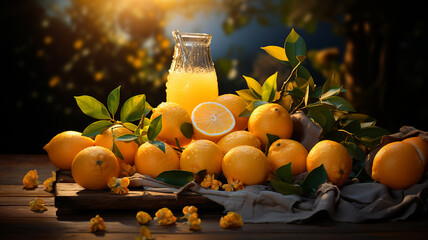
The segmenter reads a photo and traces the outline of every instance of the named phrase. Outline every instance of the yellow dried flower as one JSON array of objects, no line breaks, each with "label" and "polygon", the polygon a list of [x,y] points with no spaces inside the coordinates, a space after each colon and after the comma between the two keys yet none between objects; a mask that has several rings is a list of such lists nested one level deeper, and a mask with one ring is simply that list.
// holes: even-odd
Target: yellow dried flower
[{"label": "yellow dried flower", "polygon": [[37,170],[35,169],[36,170],[31,170],[24,176],[23,180],[24,188],[27,189],[33,189],[37,187],[38,187],[38,179]]},{"label": "yellow dried flower", "polygon": [[198,214],[196,212],[189,215],[187,225],[188,225],[190,230],[196,231],[201,229],[200,224],[201,224],[201,220],[202,219],[198,218]]},{"label": "yellow dried flower", "polygon": [[198,209],[194,206],[185,206],[182,211],[186,218],[188,218],[189,215],[193,213],[197,213]]},{"label": "yellow dried flower", "polygon": [[188,220],[186,224],[188,225],[190,230],[195,230],[193,231],[199,230],[201,229],[200,225],[201,221],[202,220],[198,218],[198,214],[197,213],[198,209],[194,206],[185,206],[182,211],[184,215],[182,218],[184,218]]},{"label": "yellow dried flower", "polygon": [[119,163],[121,169],[120,174],[121,177],[128,177],[134,175],[136,173],[136,169],[135,165],[132,165],[132,166],[126,163],[122,162]]},{"label": "yellow dried flower", "polygon": [[94,216],[96,217],[90,219],[90,232],[103,231],[107,230],[106,229],[106,226],[104,222],[103,218],[98,215]]},{"label": "yellow dried flower", "polygon": [[233,186],[230,184],[223,184],[222,187],[225,191],[233,191]]},{"label": "yellow dried flower", "polygon": [[43,182],[43,184],[45,188],[44,190],[48,192],[53,192],[53,185],[56,180],[56,174],[53,170],[52,173],[52,177],[50,177]]},{"label": "yellow dried flower", "polygon": [[243,183],[241,181],[237,180],[233,180],[232,178],[227,178],[228,184],[223,184],[222,187],[225,191],[234,191],[243,190],[245,187]]},{"label": "yellow dried flower", "polygon": [[35,199],[29,203],[30,207],[31,207],[31,211],[38,212],[42,212],[47,211],[47,208],[43,205],[45,205],[45,201],[39,198],[37,198]]},{"label": "yellow dried flower", "polygon": [[168,208],[162,208],[155,213],[155,217],[154,220],[157,220],[160,225],[174,225],[177,219],[173,214]]},{"label": "yellow dried flower", "polygon": [[203,178],[205,179],[201,182],[201,186],[207,188],[211,188],[213,190],[218,190],[221,185],[222,185],[221,181],[216,180],[214,174],[208,174]]},{"label": "yellow dried flower", "polygon": [[148,223],[148,222],[152,220],[152,217],[147,213],[143,211],[139,211],[136,216],[136,218],[139,224],[144,225]]},{"label": "yellow dried flower", "polygon": [[119,179],[121,178],[111,177],[108,182],[108,186],[111,190],[113,192],[116,194],[127,194],[129,191],[128,187],[130,183],[129,177],[128,179],[127,177],[123,178]]},{"label": "yellow dried flower", "polygon": [[133,238],[136,240],[150,240],[155,238],[152,238],[151,233],[151,232],[146,226],[142,226],[140,229],[140,236]]},{"label": "yellow dried flower", "polygon": [[242,217],[238,214],[234,212],[228,212],[228,214],[220,219],[220,226],[221,228],[240,227],[243,225]]}]

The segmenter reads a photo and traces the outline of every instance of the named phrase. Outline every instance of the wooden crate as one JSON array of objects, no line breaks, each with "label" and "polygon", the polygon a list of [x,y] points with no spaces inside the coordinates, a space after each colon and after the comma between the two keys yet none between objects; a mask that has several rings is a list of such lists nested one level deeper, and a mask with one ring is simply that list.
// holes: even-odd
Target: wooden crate
[{"label": "wooden crate", "polygon": [[201,209],[223,209],[222,206],[198,194],[188,192],[180,194],[177,198],[173,193],[163,193],[143,190],[143,188],[130,188],[129,194],[123,195],[119,195],[112,193],[109,189],[96,191],[86,190],[73,181],[70,171],[57,171],[57,181],[55,189],[55,206],[60,210],[110,210],[117,209],[156,210],[165,207],[172,209],[181,209],[185,206],[189,205],[193,205]]}]

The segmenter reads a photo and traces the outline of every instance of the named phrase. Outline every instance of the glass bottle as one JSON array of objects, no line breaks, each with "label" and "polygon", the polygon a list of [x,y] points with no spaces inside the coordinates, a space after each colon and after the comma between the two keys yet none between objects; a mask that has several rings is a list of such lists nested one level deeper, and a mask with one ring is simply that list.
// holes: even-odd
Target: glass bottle
[{"label": "glass bottle", "polygon": [[168,79],[166,85],[166,98],[167,102],[175,102],[185,108],[190,116],[194,107],[203,102],[212,101],[218,96],[218,86],[216,73],[210,52],[211,35],[203,33],[181,33],[176,30],[172,32],[175,41],[175,45],[173,59],[169,72]]}]

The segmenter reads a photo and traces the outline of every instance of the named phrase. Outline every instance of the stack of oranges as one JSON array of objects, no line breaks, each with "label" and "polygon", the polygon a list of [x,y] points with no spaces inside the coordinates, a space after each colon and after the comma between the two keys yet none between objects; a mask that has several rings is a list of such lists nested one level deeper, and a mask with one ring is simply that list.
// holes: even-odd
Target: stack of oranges
[{"label": "stack of oranges", "polygon": [[[179,169],[196,173],[206,169],[207,174],[223,174],[228,179],[239,181],[246,185],[262,184],[281,166],[291,163],[292,176],[308,172],[323,164],[330,182],[340,186],[349,178],[352,167],[352,159],[345,147],[336,142],[328,140],[319,141],[312,149],[307,149],[300,143],[291,139],[293,131],[293,121],[287,109],[276,103],[269,103],[259,106],[247,117],[239,117],[240,113],[247,107],[248,103],[236,94],[226,94],[218,96],[214,101],[202,103],[195,107],[191,114],[178,104],[166,101],[153,109],[151,120],[162,114],[162,128],[156,139],[165,143],[165,152],[149,142],[139,145],[134,142],[115,141],[115,137],[133,133],[121,125],[116,125],[97,135],[94,140],[73,131],[63,132],[54,137],[44,148],[53,164],[60,169],[71,169],[73,177],[78,184],[85,188],[94,190],[106,188],[109,177],[119,177],[121,164],[135,165],[137,172],[154,177],[165,171]],[[373,179],[385,184],[392,188],[405,188],[419,181],[425,168],[428,154],[428,143],[419,139],[409,140],[390,146],[384,146],[384,152],[380,151],[373,165]],[[187,138],[180,129],[183,123],[191,123],[193,127],[193,135],[191,139]],[[396,159],[401,158],[399,153],[417,159],[406,162],[396,161],[390,164],[390,158]],[[110,150],[114,141],[124,159],[116,157]],[[268,143],[268,134],[280,137],[264,152]],[[403,174],[398,177],[392,174],[398,168]]]}]

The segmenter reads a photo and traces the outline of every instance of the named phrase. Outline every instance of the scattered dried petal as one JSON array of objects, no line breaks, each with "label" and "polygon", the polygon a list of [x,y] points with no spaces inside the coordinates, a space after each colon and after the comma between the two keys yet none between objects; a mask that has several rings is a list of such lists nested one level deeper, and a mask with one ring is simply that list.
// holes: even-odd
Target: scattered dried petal
[{"label": "scattered dried petal", "polygon": [[201,186],[205,188],[209,188],[211,186],[212,182],[212,178],[210,174],[207,174],[204,178],[202,182],[201,181]]},{"label": "scattered dried petal", "polygon": [[56,174],[53,170],[52,173],[52,177],[50,177],[43,182],[43,184],[45,188],[44,190],[48,192],[53,192],[53,185],[56,180]]},{"label": "scattered dried petal", "polygon": [[151,221],[152,219],[152,217],[147,213],[143,211],[139,211],[136,216],[136,218],[139,224],[144,225]]},{"label": "scattered dried petal", "polygon": [[116,194],[125,194],[129,193],[129,191],[128,187],[130,183],[130,182],[129,178],[125,177],[121,179],[119,178],[113,177],[111,178],[110,178],[108,182],[108,186],[111,190],[113,192]]},{"label": "scattered dried petal", "polygon": [[174,225],[177,219],[173,214],[168,208],[162,208],[156,212],[154,220],[157,220],[160,225]]},{"label": "scattered dried petal", "polygon": [[35,169],[36,170],[31,170],[24,176],[23,180],[24,188],[27,189],[33,189],[37,187],[38,187],[38,179],[37,170]]},{"label": "scattered dried petal", "polygon": [[188,218],[188,214],[189,215],[193,213],[197,213],[198,209],[194,206],[185,206],[182,211],[186,218]]},{"label": "scattered dried petal", "polygon": [[245,187],[243,183],[241,181],[237,180],[233,180],[232,178],[228,178],[227,180],[228,182],[227,184],[223,184],[222,187],[225,191],[234,191],[243,190]]},{"label": "scattered dried petal", "polygon": [[196,231],[201,229],[200,224],[201,224],[201,220],[202,219],[198,218],[198,214],[196,212],[189,215],[187,225],[188,225],[190,230]]},{"label": "scattered dried petal", "polygon": [[38,212],[42,212],[47,211],[47,208],[43,205],[45,205],[45,201],[39,198],[37,198],[35,199],[29,203],[30,207],[31,207],[31,211]]},{"label": "scattered dried petal", "polygon": [[240,227],[243,225],[242,217],[238,214],[234,212],[228,212],[228,214],[220,219],[220,226],[221,228]]},{"label": "scattered dried petal", "polygon": [[214,190],[219,190],[219,189],[222,184],[222,182],[218,180],[213,179],[212,182],[211,189]]},{"label": "scattered dried petal", "polygon": [[120,162],[120,170],[121,168],[120,175],[122,177],[128,177],[134,175],[136,173],[136,169],[135,165],[132,165],[132,166],[126,163],[122,162]]},{"label": "scattered dried petal", "polygon": [[90,232],[103,231],[107,230],[106,229],[106,226],[104,222],[103,218],[98,215],[94,216],[96,217],[90,219]]},{"label": "scattered dried petal", "polygon": [[140,236],[133,238],[136,240],[150,240],[155,238],[152,238],[151,233],[151,232],[146,226],[142,226],[140,229]]},{"label": "scattered dried petal", "polygon": [[216,180],[214,174],[210,175],[211,174],[207,174],[204,178],[205,179],[201,182],[201,186],[207,188],[211,188],[213,190],[218,190],[221,185],[222,185],[221,181]]}]

